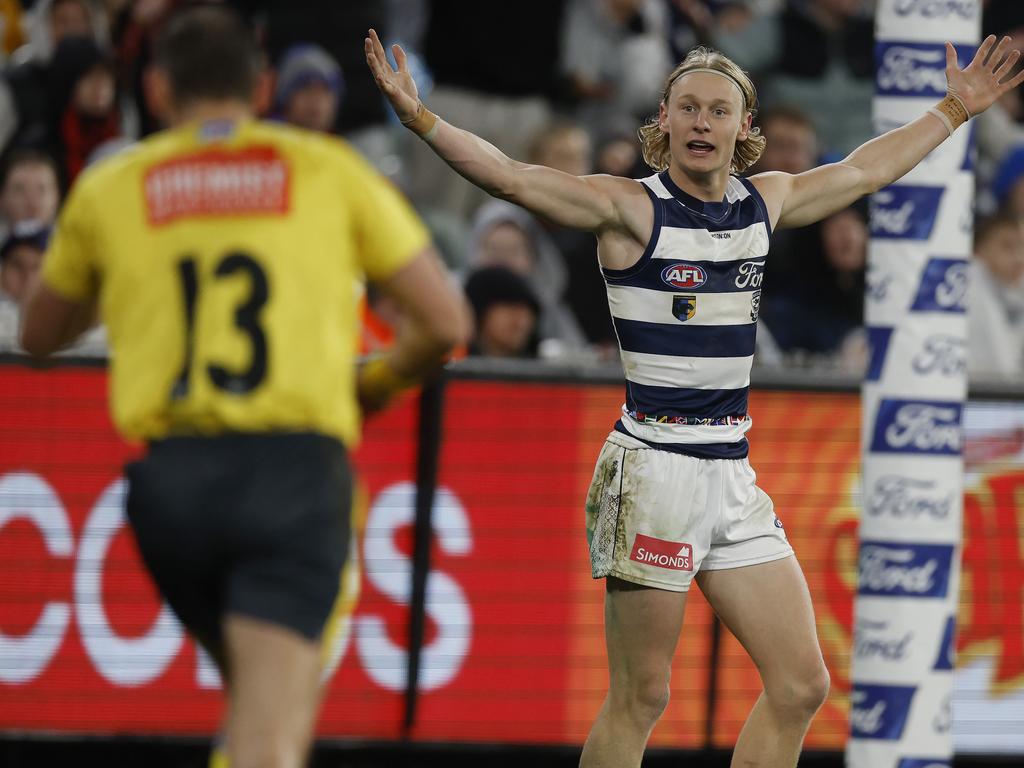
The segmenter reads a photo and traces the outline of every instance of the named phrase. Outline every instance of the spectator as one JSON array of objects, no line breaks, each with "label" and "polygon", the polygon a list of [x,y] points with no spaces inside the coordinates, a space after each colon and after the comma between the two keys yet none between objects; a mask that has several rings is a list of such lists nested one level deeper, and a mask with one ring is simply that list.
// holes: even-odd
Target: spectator
[{"label": "spectator", "polygon": [[[543,300],[545,323],[562,317],[565,326],[572,327],[571,333],[559,335],[573,351],[581,349],[585,341],[606,349],[607,354],[616,354],[614,331],[606,302],[594,302],[593,297],[604,293],[604,282],[597,264],[597,241],[591,234],[578,230],[557,226],[528,214],[526,218],[538,234],[542,259],[550,251],[557,253],[561,261],[557,274],[542,278],[535,288]],[[564,120],[554,120],[530,142],[526,162],[551,167],[579,177],[594,172],[590,137],[579,124]],[[513,210],[518,217],[525,211],[501,202],[502,210]],[[634,133],[631,140],[634,154],[639,152],[638,142]],[[482,210],[493,210],[496,203],[487,203]]]},{"label": "spectator", "polygon": [[68,188],[85,166],[91,153],[102,144],[123,135],[122,114],[118,101],[118,94],[113,61],[89,38],[78,37],[63,40],[57,48],[50,68],[50,129],[43,146],[48,146],[59,160],[62,180]]},{"label": "spectator", "polygon": [[536,357],[538,346],[537,328],[541,310],[539,302],[525,279],[516,272],[501,266],[483,267],[471,274],[465,284],[465,292],[474,313],[474,336],[469,348],[469,355],[502,358]]},{"label": "spectator", "polygon": [[25,149],[13,152],[4,165],[0,181],[0,238],[4,238],[9,229],[21,224],[32,222],[47,226],[51,225],[55,220],[60,200],[57,166],[53,159],[45,153]]},{"label": "spectator", "polygon": [[[529,141],[549,122],[551,111],[548,99],[556,88],[558,55],[564,0],[521,0],[515,3],[489,3],[476,0],[432,0],[425,34],[423,54],[434,79],[434,91],[421,90],[422,100],[441,116],[487,140],[511,156],[525,157]],[[415,203],[422,208],[440,208],[466,220],[486,198],[486,194],[463,182],[421,142],[413,143],[409,157],[409,191]],[[500,34],[466,34],[466,30],[500,30]]]},{"label": "spectator", "polygon": [[343,76],[340,68],[334,59],[325,50],[314,44],[301,44],[289,48],[285,53],[278,68],[273,103],[273,114],[283,121],[309,130],[326,133],[333,132],[343,90]]},{"label": "spectator", "polygon": [[[803,173],[817,165],[819,143],[814,124],[804,112],[796,107],[778,106],[761,114],[757,120],[766,139],[765,151],[750,173],[778,171],[794,174]],[[794,228],[773,232],[768,259],[768,267],[772,284],[778,286],[788,285],[799,279],[806,266],[816,258],[820,250],[820,234],[813,228]]]},{"label": "spectator", "polygon": [[795,107],[781,105],[763,112],[759,119],[761,130],[767,141],[765,149],[758,162],[751,171],[751,175],[767,171],[780,171],[792,174],[803,173],[818,165],[818,138],[813,122],[804,111]]},{"label": "spectator", "polygon": [[[852,206],[823,220],[815,229],[818,245],[816,253],[808,258],[793,278],[783,282],[774,279],[770,270],[761,304],[761,317],[783,352],[801,351],[818,355],[836,356],[842,352],[849,336],[862,327],[866,261],[869,238],[866,208],[862,200]],[[857,356],[856,344],[848,347],[850,356]]]},{"label": "spectator", "polygon": [[0,246],[0,292],[6,298],[19,306],[28,294],[28,289],[38,274],[50,235],[51,227],[33,223],[28,223],[14,227],[11,233]]},{"label": "spectator", "polygon": [[660,79],[672,66],[667,36],[667,16],[664,4],[653,0],[569,0],[562,45],[561,71],[568,81],[570,94],[578,103],[577,116],[594,135],[610,121],[625,117],[642,118],[660,98]]},{"label": "spectator", "polygon": [[481,207],[475,219],[469,247],[469,262],[472,269],[499,266],[515,273],[526,280],[535,299],[543,309],[537,330],[539,337],[544,340],[544,357],[552,357],[583,348],[586,341],[572,314],[564,305],[562,300],[566,287],[567,273],[559,251],[536,218],[521,208],[505,202],[495,200]]},{"label": "spectator", "polygon": [[982,221],[977,228],[969,285],[969,364],[970,374],[997,375],[1020,378],[1024,371],[1024,234],[1017,218],[1003,214]]},{"label": "spectator", "polygon": [[1024,217],[1024,145],[1019,145],[1008,152],[1000,164],[992,184],[992,190],[999,210],[1007,214],[1018,217]]},{"label": "spectator", "polygon": [[729,28],[717,27],[712,32],[713,44],[746,70],[765,73],[762,101],[768,107],[785,104],[797,106],[814,120],[826,156],[844,156],[874,135],[871,106],[874,89],[874,45],[873,22],[864,12],[862,0],[789,0],[781,14],[763,13],[752,14],[748,23]]},{"label": "spectator", "polygon": [[104,8],[93,0],[39,0],[32,8],[30,41],[12,54],[6,78],[0,81],[0,148],[12,141],[17,145],[34,144],[34,133],[41,128],[46,130],[50,63],[59,44],[69,37],[89,37],[103,49],[108,43],[108,24]]}]

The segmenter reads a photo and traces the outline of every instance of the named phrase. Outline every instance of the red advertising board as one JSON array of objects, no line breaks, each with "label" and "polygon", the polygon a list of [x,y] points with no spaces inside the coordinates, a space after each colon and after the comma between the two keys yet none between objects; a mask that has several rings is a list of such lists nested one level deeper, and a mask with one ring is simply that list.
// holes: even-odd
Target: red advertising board
[{"label": "red advertising board", "polygon": [[[418,707],[412,737],[429,740],[580,744],[600,706],[608,683],[603,634],[603,585],[590,579],[582,506],[596,456],[621,404],[620,387],[455,381],[446,392]],[[105,374],[101,369],[58,368],[45,371],[0,367],[0,729],[83,733],[212,734],[222,711],[218,680],[148,585],[119,509],[120,465],[137,450],[115,438],[106,415]],[[845,743],[850,638],[858,508],[859,410],[857,395],[754,392],[751,461],[762,487],[772,496],[808,577],[834,690],[807,737],[811,748],[839,748]],[[318,731],[322,736],[387,739],[401,736],[407,659],[417,414],[414,400],[368,422],[356,459],[360,480],[362,594],[348,635],[336,649],[340,659],[328,691]],[[1012,436],[971,443],[960,638],[961,660],[982,658],[993,665],[993,684],[1002,695],[1024,693],[1024,648],[1021,629],[1024,474]],[[671,704],[652,737],[653,746],[699,747],[705,745],[712,613],[694,589],[673,671]],[[714,742],[731,745],[760,688],[756,672],[727,632],[718,662]]]}]

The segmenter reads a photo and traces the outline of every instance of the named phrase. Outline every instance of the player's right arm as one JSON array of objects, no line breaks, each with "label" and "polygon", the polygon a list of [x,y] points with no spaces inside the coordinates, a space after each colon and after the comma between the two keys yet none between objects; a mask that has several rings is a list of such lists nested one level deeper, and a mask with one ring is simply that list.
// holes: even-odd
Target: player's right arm
[{"label": "player's right arm", "polygon": [[[628,229],[629,214],[622,209],[637,201],[635,181],[600,175],[579,177],[551,168],[526,164],[512,159],[482,138],[438,119],[435,127],[425,138],[435,152],[462,176],[491,195],[514,203],[561,226],[599,232],[610,229]],[[407,125],[425,114],[403,50],[397,45],[392,47],[398,69],[392,69],[374,29],[363,43],[367,62],[381,91],[389,100],[400,120]],[[641,194],[642,203],[646,204],[646,195]]]}]

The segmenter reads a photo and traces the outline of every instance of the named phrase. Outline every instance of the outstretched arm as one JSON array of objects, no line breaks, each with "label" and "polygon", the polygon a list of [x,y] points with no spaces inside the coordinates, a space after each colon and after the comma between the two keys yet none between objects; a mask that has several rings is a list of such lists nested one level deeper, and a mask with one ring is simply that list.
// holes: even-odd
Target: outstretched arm
[{"label": "outstretched arm", "polygon": [[[957,65],[955,49],[950,43],[946,44],[946,72],[949,94],[937,107],[911,122],[866,143],[840,162],[823,166],[801,174],[766,173],[751,178],[765,199],[777,227],[799,227],[818,221],[848,206],[857,199],[893,183],[912,169],[929,153],[950,136],[960,122],[985,110],[1004,93],[1024,82],[1024,72],[1008,78],[1021,54],[1018,50],[1007,51],[1011,38],[1005,37],[997,45],[995,36],[990,36],[980,46],[972,62],[962,71]],[[961,121],[957,113],[961,106],[968,112]]]},{"label": "outstretched arm", "polygon": [[372,28],[364,42],[366,60],[380,90],[387,97],[401,122],[422,137],[439,156],[463,177],[492,195],[519,205],[562,226],[594,231],[621,226],[621,216],[616,204],[617,190],[636,182],[605,176],[579,177],[546,167],[530,165],[515,161],[481,138],[441,120],[425,109],[418,96],[417,88],[409,71],[404,51],[397,44],[392,47],[398,69],[391,68],[376,32]]}]

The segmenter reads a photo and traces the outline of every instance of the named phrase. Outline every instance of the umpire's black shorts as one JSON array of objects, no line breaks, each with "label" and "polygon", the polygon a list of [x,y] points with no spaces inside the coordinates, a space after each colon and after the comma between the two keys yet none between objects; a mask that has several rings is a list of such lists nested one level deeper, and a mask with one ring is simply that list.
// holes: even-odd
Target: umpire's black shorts
[{"label": "umpire's black shorts", "polygon": [[222,659],[222,620],[226,614],[237,613],[287,627],[314,641],[318,638],[332,609],[349,545],[352,478],[345,450],[339,441],[322,435],[306,433],[266,433],[195,437],[174,437],[152,443],[145,458],[126,467],[128,482],[127,515],[136,535],[141,554],[160,591],[182,622],[217,659]]}]

